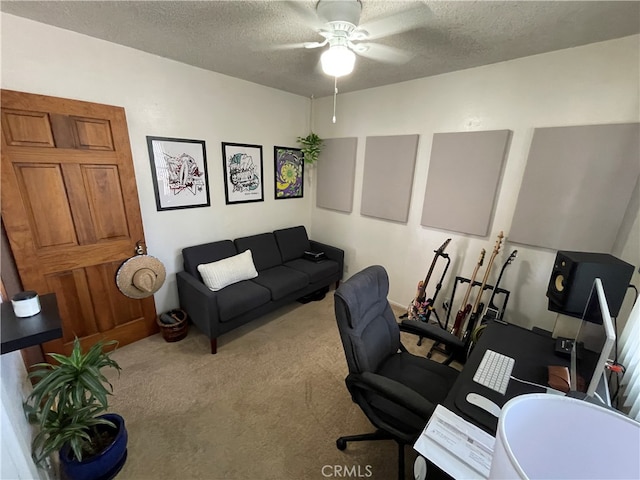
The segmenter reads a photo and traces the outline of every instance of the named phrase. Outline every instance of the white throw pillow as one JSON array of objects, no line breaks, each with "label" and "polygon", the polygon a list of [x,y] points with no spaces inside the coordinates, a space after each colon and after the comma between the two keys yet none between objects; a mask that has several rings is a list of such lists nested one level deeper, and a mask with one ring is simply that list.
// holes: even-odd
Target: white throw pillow
[{"label": "white throw pillow", "polygon": [[240,281],[258,277],[253,260],[251,250],[247,250],[243,253],[214,262],[206,264],[200,264],[197,268],[201,275],[206,286],[213,291],[217,291],[227,286]]}]

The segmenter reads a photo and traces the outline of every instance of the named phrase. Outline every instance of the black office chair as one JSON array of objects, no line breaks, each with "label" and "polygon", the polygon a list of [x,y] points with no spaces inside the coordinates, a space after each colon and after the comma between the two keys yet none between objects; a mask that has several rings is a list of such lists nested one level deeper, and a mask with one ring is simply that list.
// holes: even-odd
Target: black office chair
[{"label": "black office chair", "polygon": [[398,471],[399,479],[404,479],[404,446],[415,442],[438,403],[444,400],[457,377],[458,371],[446,365],[409,353],[400,341],[400,330],[387,299],[389,287],[388,275],[382,266],[370,266],[345,281],[335,292],[335,310],[337,322],[349,369],[346,384],[351,396],[377,430],[373,433],[340,437],[336,442],[338,449],[344,450],[349,442],[355,441],[391,439],[396,441],[399,447]]}]

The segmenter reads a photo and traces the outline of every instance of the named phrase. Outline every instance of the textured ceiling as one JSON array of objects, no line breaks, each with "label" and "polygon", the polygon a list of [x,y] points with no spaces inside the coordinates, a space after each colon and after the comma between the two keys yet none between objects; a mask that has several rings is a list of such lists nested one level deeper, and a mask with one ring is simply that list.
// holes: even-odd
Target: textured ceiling
[{"label": "textured ceiling", "polygon": [[[323,49],[301,49],[302,42],[324,40],[316,31],[321,25],[315,13],[316,1],[5,1],[0,2],[0,11],[13,14],[131,47],[188,64],[304,96],[324,97],[333,93],[333,79],[324,75],[319,68],[319,58]],[[640,2],[634,1],[385,1],[363,0],[360,24],[381,47],[369,53],[388,54],[400,48],[405,54],[392,56],[397,61],[390,63],[359,56],[353,74],[338,80],[339,92],[347,92],[419,78],[640,33]]]}]

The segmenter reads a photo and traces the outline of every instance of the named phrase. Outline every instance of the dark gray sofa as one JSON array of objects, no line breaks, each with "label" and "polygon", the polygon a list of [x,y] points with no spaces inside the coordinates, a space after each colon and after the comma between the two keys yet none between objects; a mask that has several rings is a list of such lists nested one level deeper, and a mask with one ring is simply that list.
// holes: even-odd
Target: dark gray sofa
[{"label": "dark gray sofa", "polygon": [[[344,251],[338,248],[310,240],[303,225],[272,232],[188,247],[182,250],[185,271],[177,272],[177,283],[180,305],[195,325],[210,338],[211,353],[215,354],[217,350],[217,340],[219,336],[282,306],[336,283],[336,289],[343,274]],[[197,265],[215,262],[241,253],[250,249],[258,276],[249,280],[243,280],[213,292],[204,284]],[[304,251],[325,251],[326,259],[315,262],[304,258]]]}]

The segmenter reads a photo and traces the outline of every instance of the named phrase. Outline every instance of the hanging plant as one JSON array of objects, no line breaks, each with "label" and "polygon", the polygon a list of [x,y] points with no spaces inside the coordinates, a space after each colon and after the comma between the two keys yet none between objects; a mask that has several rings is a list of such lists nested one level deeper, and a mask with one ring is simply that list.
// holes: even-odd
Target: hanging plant
[{"label": "hanging plant", "polygon": [[305,137],[298,137],[297,142],[302,146],[301,150],[304,155],[304,162],[312,165],[316,163],[319,155],[321,151],[323,144],[323,140],[319,136],[312,132]]}]

